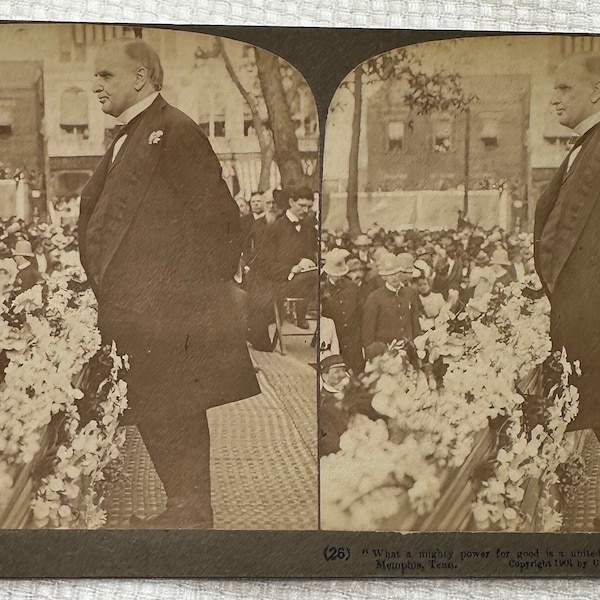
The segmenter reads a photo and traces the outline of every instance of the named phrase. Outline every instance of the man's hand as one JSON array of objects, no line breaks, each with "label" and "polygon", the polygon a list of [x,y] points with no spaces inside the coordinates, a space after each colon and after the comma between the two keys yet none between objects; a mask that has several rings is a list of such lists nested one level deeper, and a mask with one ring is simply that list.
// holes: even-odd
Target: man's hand
[{"label": "man's hand", "polygon": [[316,268],[316,264],[313,260],[306,258],[302,258],[299,263],[293,266],[290,272],[290,279],[296,274],[302,272],[312,269]]}]

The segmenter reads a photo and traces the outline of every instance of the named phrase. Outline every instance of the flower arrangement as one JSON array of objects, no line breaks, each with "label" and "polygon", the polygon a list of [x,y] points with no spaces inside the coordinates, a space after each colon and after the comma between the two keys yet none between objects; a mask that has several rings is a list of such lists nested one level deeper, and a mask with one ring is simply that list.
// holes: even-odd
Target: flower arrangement
[{"label": "flower arrangement", "polygon": [[[402,345],[392,344],[386,353],[369,362],[361,384],[372,393],[372,407],[382,416],[376,423],[358,414],[340,439],[340,452],[321,458],[321,514],[324,529],[379,529],[389,525],[392,515],[413,513],[414,518],[400,520],[418,529],[424,518],[431,513],[449,481],[458,474],[482,434],[493,437],[492,449],[470,475],[475,488],[469,528],[516,531],[536,527],[545,531],[555,531],[562,522],[554,487],[560,484],[564,493],[578,480],[581,465],[565,437],[566,426],[577,414],[577,389],[569,382],[573,370],[564,353],[552,356],[549,334],[549,304],[546,298],[526,291],[539,284],[533,276],[526,282],[510,285],[467,305],[458,315],[448,314],[437,320],[436,326],[415,340],[416,357]],[[545,373],[546,387],[534,398],[520,392],[518,383],[526,380],[532,370]],[[532,481],[540,487],[533,515],[527,513],[522,504]]]},{"label": "flower arrangement", "polygon": [[[34,460],[32,513],[30,525],[34,527],[69,527],[94,528],[106,522],[98,491],[104,469],[119,456],[122,434],[117,429],[118,417],[126,407],[126,384],[120,379],[127,366],[126,360],[118,356],[115,347],[103,348],[96,324],[95,298],[86,283],[78,259],[65,256],[64,269],[56,272],[46,281],[16,296],[6,298],[0,306],[0,362],[5,374],[0,386],[0,515],[11,498],[13,485],[20,471]],[[94,379],[95,390],[89,388],[90,370],[101,374],[100,382]]]}]

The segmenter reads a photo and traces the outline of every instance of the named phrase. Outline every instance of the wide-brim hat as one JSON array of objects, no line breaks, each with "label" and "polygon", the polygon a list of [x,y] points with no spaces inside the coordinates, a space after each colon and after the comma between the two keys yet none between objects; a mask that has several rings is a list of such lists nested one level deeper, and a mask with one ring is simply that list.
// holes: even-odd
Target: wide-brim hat
[{"label": "wide-brim hat", "polygon": [[392,275],[400,272],[411,275],[413,274],[414,266],[414,260],[411,254],[407,253],[403,253],[396,255],[390,253],[382,257],[378,264],[378,271],[379,275],[384,276]]},{"label": "wide-brim hat", "polygon": [[335,248],[324,255],[324,264],[321,270],[328,275],[333,276],[345,276],[349,271],[348,267],[346,264],[345,259],[349,254],[348,250],[341,248]]},{"label": "wide-brim hat", "polygon": [[326,260],[321,270],[326,274],[333,277],[341,277],[346,275],[350,272],[348,266],[343,260],[329,261]]}]

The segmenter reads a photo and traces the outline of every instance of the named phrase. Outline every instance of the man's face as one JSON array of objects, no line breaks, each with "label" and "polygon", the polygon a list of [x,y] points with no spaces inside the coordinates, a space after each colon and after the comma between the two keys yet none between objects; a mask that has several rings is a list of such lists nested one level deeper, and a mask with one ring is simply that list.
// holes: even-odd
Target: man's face
[{"label": "man's face", "polygon": [[363,280],[365,276],[365,272],[361,270],[357,269],[355,270],[351,270],[348,274],[348,278],[352,280],[353,282],[357,283]]},{"label": "man's face", "polygon": [[568,62],[560,66],[555,74],[554,92],[551,102],[557,113],[560,124],[573,129],[585,119],[599,110],[600,106],[592,100],[595,94],[593,77],[588,74],[582,64]]},{"label": "man's face", "polygon": [[137,92],[135,86],[138,81],[138,70],[135,64],[125,53],[123,48],[119,46],[109,46],[101,50],[96,59],[94,81],[92,90],[97,96],[101,104],[102,111],[107,114],[116,117],[123,113],[128,108],[137,102]]},{"label": "man's face", "polygon": [[384,281],[386,281],[392,287],[396,289],[400,288],[401,286],[405,284],[412,278],[410,273],[399,272],[391,275],[383,276]]},{"label": "man's face", "polygon": [[313,203],[313,199],[308,199],[300,198],[296,200],[290,198],[289,202],[290,206],[290,211],[302,222],[309,214],[311,210]]},{"label": "man's face", "polygon": [[348,370],[343,366],[335,366],[323,371],[321,375],[324,383],[331,388],[339,391],[343,391],[349,382]]},{"label": "man's face", "polygon": [[274,199],[270,198],[265,198],[263,202],[264,211],[267,212],[274,212],[275,208],[275,203]]},{"label": "man's face", "polygon": [[263,204],[262,197],[259,195],[255,195],[251,197],[250,203],[251,209],[254,214],[259,214],[264,211],[263,210]]}]

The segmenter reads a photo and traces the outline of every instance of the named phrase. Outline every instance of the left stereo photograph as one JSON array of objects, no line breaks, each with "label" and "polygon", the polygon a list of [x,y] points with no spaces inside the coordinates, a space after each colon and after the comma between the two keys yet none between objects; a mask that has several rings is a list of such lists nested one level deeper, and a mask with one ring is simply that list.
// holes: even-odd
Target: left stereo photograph
[{"label": "left stereo photograph", "polygon": [[221,37],[162,28],[84,24],[20,24],[0,24],[0,459],[0,529],[132,529],[312,530],[318,528],[317,385],[319,166],[319,123],[312,91],[297,70],[278,56],[255,46]]}]

